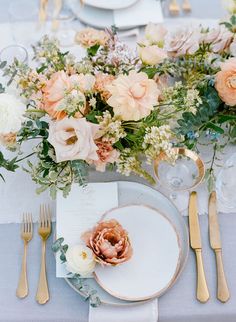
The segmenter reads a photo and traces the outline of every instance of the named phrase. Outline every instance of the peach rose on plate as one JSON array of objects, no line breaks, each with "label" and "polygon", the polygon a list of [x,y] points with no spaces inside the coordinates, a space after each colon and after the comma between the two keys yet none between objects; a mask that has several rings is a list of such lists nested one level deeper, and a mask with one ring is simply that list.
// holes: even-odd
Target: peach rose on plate
[{"label": "peach rose on plate", "polygon": [[216,78],[215,87],[218,92],[218,93],[221,98],[227,105],[232,106],[236,105],[236,58],[231,58],[222,63],[221,64],[221,71],[220,71],[216,74]]},{"label": "peach rose on plate", "polygon": [[167,58],[167,54],[166,51],[156,45],[153,45],[149,46],[139,46],[138,49],[139,56],[143,63],[149,65],[155,65],[160,63],[163,62],[164,59]]},{"label": "peach rose on plate", "polygon": [[98,160],[98,156],[97,152],[98,148],[94,141],[99,130],[99,126],[95,124],[89,122],[84,118],[77,119],[73,118],[67,118],[50,123],[48,140],[50,144],[54,147],[56,155],[56,161],[61,162],[69,160]]},{"label": "peach rose on plate", "polygon": [[129,238],[128,234],[124,228],[114,219],[108,221],[100,222],[95,226],[93,230],[87,232],[82,235],[82,238],[88,247],[92,250],[96,257],[96,259],[100,264],[107,265],[118,265],[127,261],[131,258],[133,252]]},{"label": "peach rose on plate", "polygon": [[160,92],[155,81],[147,78],[149,77],[143,72],[132,71],[127,75],[121,75],[116,79],[110,85],[106,86],[112,96],[106,101],[113,109],[115,115],[119,115],[124,121],[132,120],[137,121],[149,115],[157,103]]}]

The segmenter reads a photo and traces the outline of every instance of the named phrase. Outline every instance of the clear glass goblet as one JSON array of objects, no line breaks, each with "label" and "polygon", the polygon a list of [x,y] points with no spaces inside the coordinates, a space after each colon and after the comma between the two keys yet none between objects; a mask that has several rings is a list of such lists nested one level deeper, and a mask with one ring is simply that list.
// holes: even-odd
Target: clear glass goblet
[{"label": "clear glass goblet", "polygon": [[27,49],[20,45],[10,45],[8,46],[3,48],[0,52],[0,62],[6,61],[8,64],[12,64],[16,58],[19,62],[23,63],[27,63],[28,59],[28,54]]},{"label": "clear glass goblet", "polygon": [[194,152],[185,148],[173,148],[177,156],[175,163],[170,163],[164,153],[160,154],[160,155],[154,162],[154,172],[157,178],[159,183],[165,188],[171,192],[170,197],[172,199],[176,199],[177,195],[177,192],[181,192],[188,191],[194,188],[201,183],[204,177],[205,173],[205,167],[203,162],[198,155]]}]

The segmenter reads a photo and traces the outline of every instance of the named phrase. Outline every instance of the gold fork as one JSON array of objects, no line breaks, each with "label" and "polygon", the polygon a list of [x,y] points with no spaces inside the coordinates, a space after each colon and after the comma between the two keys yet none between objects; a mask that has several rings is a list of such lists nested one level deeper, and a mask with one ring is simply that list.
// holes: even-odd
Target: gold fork
[{"label": "gold fork", "polygon": [[16,296],[20,298],[24,298],[28,295],[28,291],[27,272],[27,265],[26,261],[27,255],[27,248],[28,244],[32,238],[33,236],[33,229],[32,216],[30,213],[26,213],[24,214],[23,215],[23,220],[21,226],[21,237],[24,243],[24,251],[20,276],[16,292]]},{"label": "gold fork", "polygon": [[169,7],[169,11],[171,15],[179,15],[180,11],[180,7],[177,1],[178,0],[170,0]]},{"label": "gold fork", "polygon": [[191,5],[189,0],[183,0],[182,7],[183,11],[185,11],[187,13],[191,12]]},{"label": "gold fork", "polygon": [[51,233],[51,214],[49,206],[44,205],[40,205],[40,215],[38,233],[40,236],[42,240],[42,251],[41,266],[40,275],[39,279],[37,292],[36,297],[36,301],[40,304],[45,304],[49,299],[49,293],[47,280],[46,271],[46,262],[45,258],[46,252],[46,242]]}]

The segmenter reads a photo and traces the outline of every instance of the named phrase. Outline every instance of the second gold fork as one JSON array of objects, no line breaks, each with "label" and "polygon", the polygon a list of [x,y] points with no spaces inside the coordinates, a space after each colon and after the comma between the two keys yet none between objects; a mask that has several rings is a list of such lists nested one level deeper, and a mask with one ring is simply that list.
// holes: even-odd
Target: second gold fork
[{"label": "second gold fork", "polygon": [[46,273],[46,242],[51,233],[51,214],[50,209],[49,207],[45,205],[41,205],[40,208],[40,217],[39,224],[38,233],[41,238],[42,242],[42,251],[41,266],[40,275],[39,279],[37,292],[36,297],[37,302],[40,304],[45,304],[49,299],[49,294],[47,278]]}]

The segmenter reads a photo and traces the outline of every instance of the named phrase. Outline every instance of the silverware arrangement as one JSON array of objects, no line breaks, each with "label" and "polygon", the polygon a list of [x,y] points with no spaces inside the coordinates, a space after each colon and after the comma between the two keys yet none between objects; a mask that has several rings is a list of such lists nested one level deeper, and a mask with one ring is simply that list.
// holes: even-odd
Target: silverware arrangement
[{"label": "silverware arrangement", "polygon": [[[46,269],[46,244],[47,240],[51,233],[51,212],[49,207],[45,205],[40,205],[40,212],[38,228],[38,233],[42,241],[41,269],[39,278],[38,287],[36,295],[36,301],[40,304],[45,304],[49,299],[49,293],[47,280]],[[16,296],[20,298],[25,298],[28,294],[27,268],[27,251],[28,243],[32,240],[33,236],[33,229],[32,214],[27,213],[23,215],[23,218],[21,228],[21,237],[24,243],[24,250],[22,262],[22,266],[19,280],[16,292]]]},{"label": "silverware arrangement", "polygon": [[[189,200],[189,222],[190,244],[196,255],[197,273],[197,286],[196,297],[200,302],[205,303],[209,300],[209,292],[206,280],[204,266],[202,256],[202,250],[201,235],[198,215],[197,200],[197,192],[191,192]],[[230,297],[230,295],[225,275],[222,257],[222,248],[221,243],[220,232],[217,215],[217,207],[216,192],[214,191],[210,194],[209,201],[209,236],[211,248],[214,250],[216,258],[217,276],[217,297],[220,301],[224,303],[228,301]]]}]

